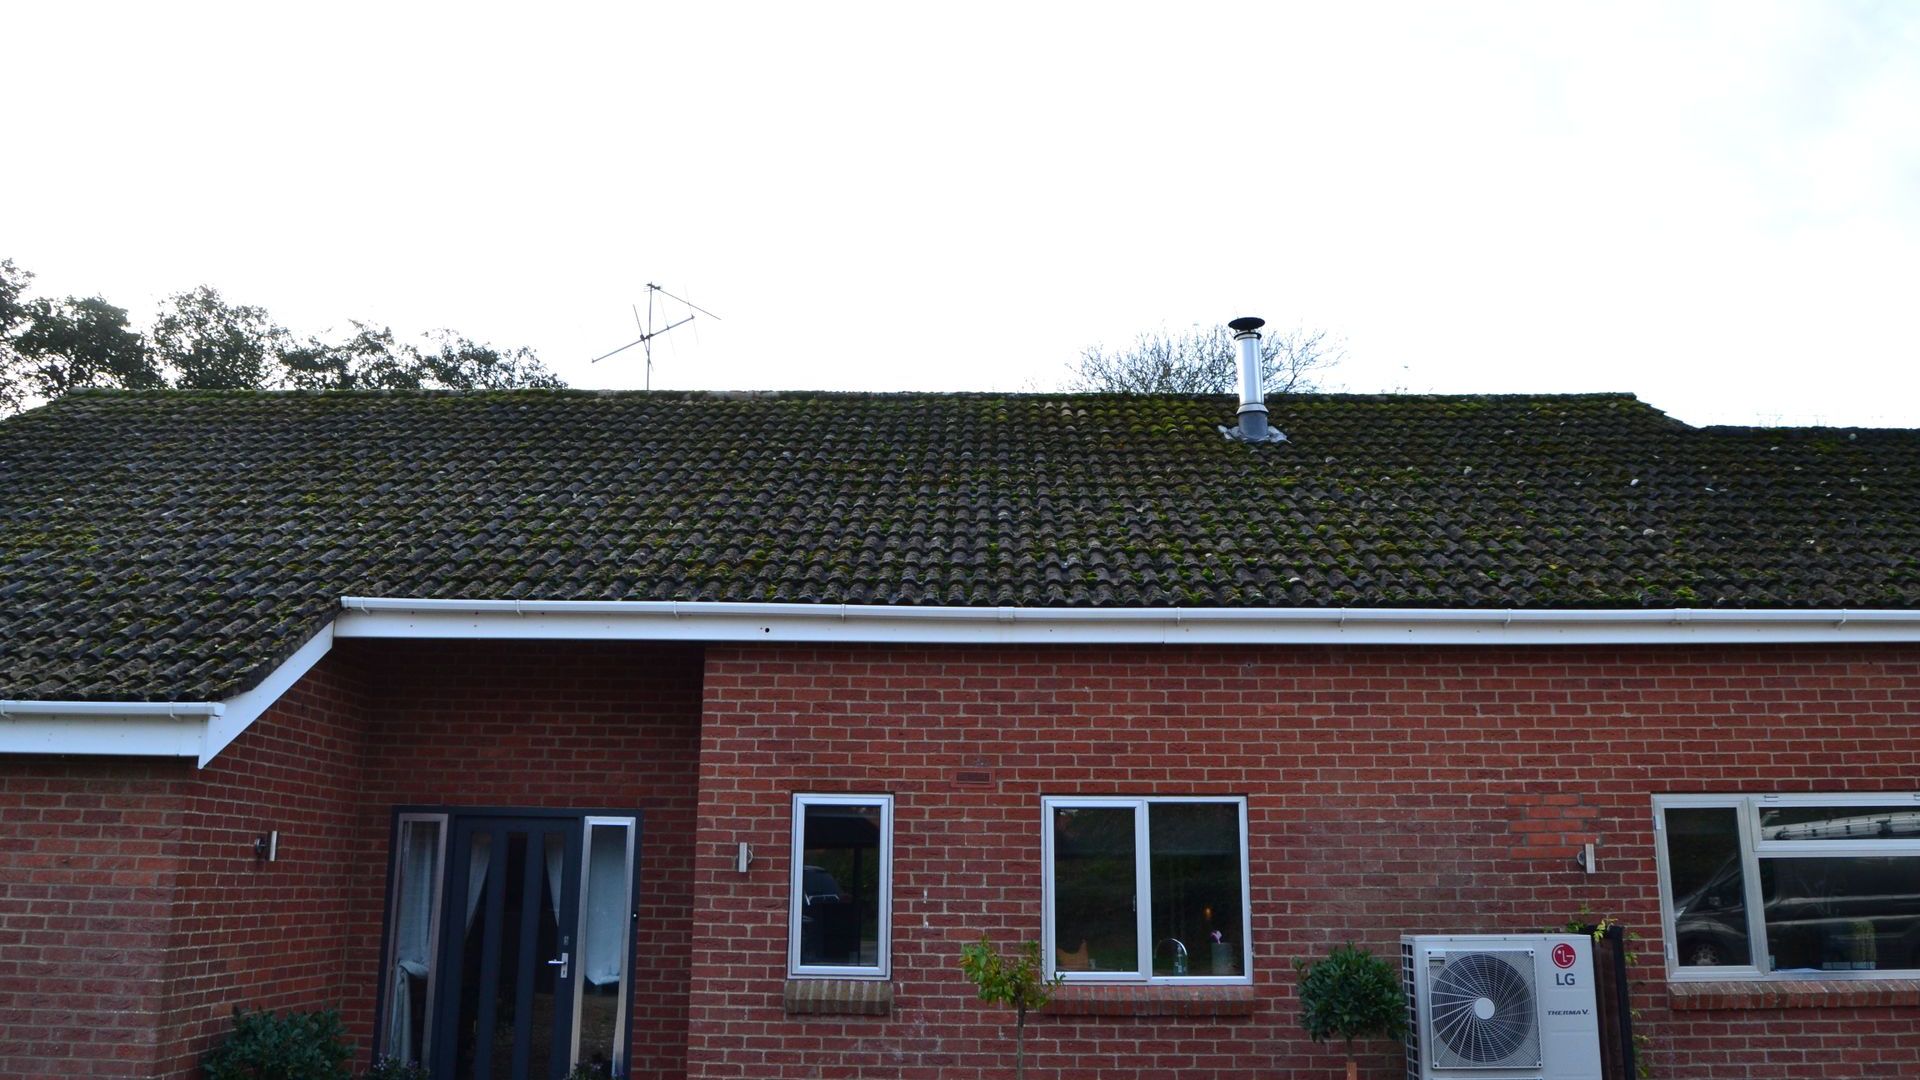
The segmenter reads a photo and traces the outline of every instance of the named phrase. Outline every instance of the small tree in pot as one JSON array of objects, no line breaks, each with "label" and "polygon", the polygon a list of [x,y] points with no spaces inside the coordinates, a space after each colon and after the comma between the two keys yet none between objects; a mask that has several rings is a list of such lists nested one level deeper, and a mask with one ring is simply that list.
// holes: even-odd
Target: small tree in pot
[{"label": "small tree in pot", "polygon": [[1299,994],[1304,1028],[1317,1043],[1337,1037],[1345,1042],[1347,1080],[1357,1080],[1358,1067],[1353,1055],[1354,1039],[1370,1037],[1399,1038],[1405,1031],[1406,999],[1394,966],[1351,943],[1333,950],[1328,956],[1310,964],[1297,960],[1295,966],[1303,972]]},{"label": "small tree in pot", "polygon": [[1039,944],[1029,941],[1011,958],[1003,958],[984,934],[980,941],[963,947],[961,965],[966,975],[976,986],[980,1000],[1007,1005],[1016,1012],[1016,1078],[1024,1079],[1024,1028],[1028,1012],[1044,1006],[1062,979],[1058,974],[1049,979],[1044,976]]}]

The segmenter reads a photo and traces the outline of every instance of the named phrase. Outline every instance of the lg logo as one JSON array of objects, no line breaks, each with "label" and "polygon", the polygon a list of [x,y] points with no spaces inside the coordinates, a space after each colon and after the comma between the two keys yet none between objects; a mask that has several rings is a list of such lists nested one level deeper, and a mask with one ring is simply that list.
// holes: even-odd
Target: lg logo
[{"label": "lg logo", "polygon": [[1565,969],[1570,969],[1575,965],[1577,958],[1576,950],[1568,943],[1562,942],[1553,946],[1550,955],[1555,966],[1562,970],[1555,975],[1555,984],[1561,986],[1570,986],[1577,985],[1575,976]]}]

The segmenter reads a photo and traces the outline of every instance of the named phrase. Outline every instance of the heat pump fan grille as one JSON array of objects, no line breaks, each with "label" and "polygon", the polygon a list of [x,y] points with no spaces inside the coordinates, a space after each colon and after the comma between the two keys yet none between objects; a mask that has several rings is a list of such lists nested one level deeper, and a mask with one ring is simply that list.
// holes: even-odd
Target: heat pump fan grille
[{"label": "heat pump fan grille", "polygon": [[1541,1062],[1533,978],[1533,959],[1530,951],[1479,951],[1449,956],[1439,974],[1433,978],[1430,993],[1430,1026],[1436,1067],[1537,1067]]}]

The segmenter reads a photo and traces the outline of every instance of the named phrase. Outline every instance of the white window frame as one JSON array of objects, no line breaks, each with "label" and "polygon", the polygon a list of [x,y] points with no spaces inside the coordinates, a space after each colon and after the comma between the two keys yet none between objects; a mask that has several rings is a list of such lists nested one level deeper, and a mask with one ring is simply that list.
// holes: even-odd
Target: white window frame
[{"label": "white window frame", "polygon": [[[1145,796],[1043,796],[1041,814],[1043,897],[1041,946],[1046,975],[1070,982],[1194,985],[1250,985],[1253,980],[1253,955],[1247,798],[1243,796],[1179,795]],[[1231,804],[1237,807],[1240,858],[1242,975],[1236,976],[1197,975],[1163,976],[1153,974],[1151,865],[1147,808],[1153,803],[1200,803]],[[1065,808],[1133,809],[1135,836],[1135,909],[1140,969],[1134,972],[1078,972],[1057,970],[1053,833],[1053,811]]]},{"label": "white window frame", "polygon": [[[1835,970],[1831,971],[1772,970],[1767,948],[1760,869],[1761,859],[1772,857],[1920,857],[1920,838],[1908,839],[1761,840],[1760,815],[1764,809],[1794,806],[1879,806],[1912,804],[1920,809],[1920,792],[1886,792],[1654,795],[1654,834],[1666,971],[1670,981],[1718,981],[1741,980],[1790,981],[1902,978],[1920,980],[1920,969]],[[1678,808],[1733,809],[1737,819],[1751,964],[1685,968],[1679,964],[1674,898],[1665,825],[1665,811]]]},{"label": "white window frame", "polygon": [[[885,979],[890,977],[893,799],[892,794],[850,794],[798,793],[792,798],[792,831],[790,855],[788,976],[795,978]],[[800,951],[804,882],[804,837],[805,807],[830,805],[880,807],[880,825],[877,965],[844,965],[802,964]]]}]

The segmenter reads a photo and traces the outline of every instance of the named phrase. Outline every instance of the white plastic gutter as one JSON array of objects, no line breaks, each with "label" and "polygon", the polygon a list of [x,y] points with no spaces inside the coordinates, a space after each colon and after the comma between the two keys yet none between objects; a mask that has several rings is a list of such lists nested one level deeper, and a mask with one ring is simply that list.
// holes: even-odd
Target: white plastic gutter
[{"label": "white plastic gutter", "polygon": [[392,638],[1030,644],[1615,644],[1920,641],[1920,610],[1553,609],[1327,608],[1322,609],[937,607],[652,601],[527,601],[346,597],[334,630],[339,637]]},{"label": "white plastic gutter", "polygon": [[800,643],[1218,645],[1408,644],[1440,645],[1722,644],[1920,642],[1920,610],[1859,610],[1318,608],[1314,609],[939,607],[749,603],[463,600],[347,596],[339,616],[257,686],[222,702],[0,701],[0,753],[192,757],[203,767],[272,705],[342,638],[392,639],[631,640]]},{"label": "white plastic gutter", "polygon": [[0,753],[104,755],[152,757],[191,757],[203,768],[316,664],[332,648],[333,628],[328,625],[253,688],[221,702],[115,702],[36,700],[0,700]]}]

